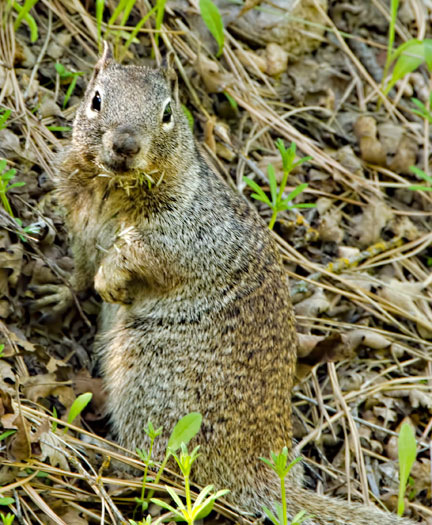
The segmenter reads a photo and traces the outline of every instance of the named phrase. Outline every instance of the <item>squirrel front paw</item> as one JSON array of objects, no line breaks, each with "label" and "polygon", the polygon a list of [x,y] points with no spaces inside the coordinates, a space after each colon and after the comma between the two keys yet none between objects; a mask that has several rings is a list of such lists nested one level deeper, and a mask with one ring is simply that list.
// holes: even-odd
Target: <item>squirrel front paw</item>
[{"label": "squirrel front paw", "polygon": [[109,303],[132,304],[132,298],[130,294],[130,287],[128,287],[129,280],[123,276],[119,270],[116,272],[111,271],[107,264],[102,263],[97,272],[94,281],[95,289],[104,301]]},{"label": "squirrel front paw", "polygon": [[42,311],[42,316],[39,321],[49,322],[56,319],[70,308],[73,306],[73,292],[69,286],[62,284],[43,284],[39,285],[30,285],[29,289],[36,297],[40,296],[32,301],[30,307],[31,311]]}]

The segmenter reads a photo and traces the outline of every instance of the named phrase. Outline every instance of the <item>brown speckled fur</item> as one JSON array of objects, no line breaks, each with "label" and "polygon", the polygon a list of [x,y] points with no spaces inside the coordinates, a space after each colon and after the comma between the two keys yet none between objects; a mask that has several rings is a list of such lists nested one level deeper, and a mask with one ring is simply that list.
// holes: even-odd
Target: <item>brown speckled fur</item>
[{"label": "brown speckled fur", "polygon": [[[63,154],[58,180],[58,195],[65,209],[75,257],[74,286],[80,290],[94,285],[104,300],[96,346],[102,366],[113,430],[120,444],[132,450],[147,445],[143,427],[150,419],[155,426],[163,425],[166,433],[154,452],[161,459],[167,436],[179,418],[194,410],[203,413],[202,430],[193,444],[200,443],[202,455],[193,472],[196,483],[230,489],[229,501],[246,511],[259,513],[279,498],[278,483],[258,458],[291,445],[291,390],[296,358],[295,325],[284,272],[271,234],[255,212],[218,179],[202,158],[175,95],[171,101],[174,125],[170,130],[161,125],[162,106],[171,93],[165,73],[138,66],[120,66],[113,61],[107,48],[97,65],[74,124],[72,144]],[[298,464],[292,472],[288,497],[291,516],[303,509],[316,516],[305,524],[386,525],[409,522],[376,510],[318,496],[301,488],[302,469]],[[116,170],[111,148],[119,129],[125,127],[139,139],[141,151],[130,160],[127,169]],[[101,110],[89,116],[88,109],[97,90],[102,98]],[[140,176],[145,171],[160,183],[150,189]]]}]

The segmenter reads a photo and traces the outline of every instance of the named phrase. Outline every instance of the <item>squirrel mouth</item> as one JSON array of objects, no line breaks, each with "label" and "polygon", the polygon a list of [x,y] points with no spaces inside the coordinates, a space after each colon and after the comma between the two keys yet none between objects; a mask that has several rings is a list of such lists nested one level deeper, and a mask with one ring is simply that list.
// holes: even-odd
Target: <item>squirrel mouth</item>
[{"label": "squirrel mouth", "polygon": [[132,159],[128,157],[121,155],[109,155],[103,157],[101,163],[107,171],[115,173],[124,173],[129,172],[134,170]]}]

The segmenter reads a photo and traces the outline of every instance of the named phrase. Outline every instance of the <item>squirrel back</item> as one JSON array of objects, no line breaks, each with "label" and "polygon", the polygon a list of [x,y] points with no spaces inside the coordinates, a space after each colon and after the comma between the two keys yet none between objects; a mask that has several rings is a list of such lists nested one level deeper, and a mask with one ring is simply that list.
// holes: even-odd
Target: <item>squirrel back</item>
[{"label": "squirrel back", "polygon": [[[130,449],[146,447],[147,441],[143,428],[147,421],[164,428],[166,434],[155,446],[156,459],[162,459],[169,432],[181,416],[194,411],[203,414],[203,424],[195,443],[201,444],[202,458],[195,463],[194,480],[199,484],[231,489],[227,499],[242,510],[259,514],[279,498],[278,482],[259,459],[286,446],[292,451],[291,392],[296,361],[297,336],[285,273],[273,237],[256,212],[216,176],[199,152],[169,74],[139,66],[116,65],[107,46],[97,65],[74,123],[72,143],[64,153],[59,171],[58,190],[70,230],[76,266],[72,284],[78,289],[94,286],[103,299],[101,325],[95,346],[102,368],[113,431],[120,444]],[[410,522],[374,509],[319,496],[302,488],[302,468],[297,464],[289,474],[288,500],[290,517],[303,509],[314,516],[304,524],[396,525]]]}]

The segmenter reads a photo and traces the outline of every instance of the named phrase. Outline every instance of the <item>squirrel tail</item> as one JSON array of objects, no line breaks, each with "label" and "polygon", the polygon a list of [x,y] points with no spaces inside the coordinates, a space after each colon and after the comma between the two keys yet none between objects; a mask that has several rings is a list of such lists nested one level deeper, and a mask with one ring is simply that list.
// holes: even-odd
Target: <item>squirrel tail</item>
[{"label": "squirrel tail", "polygon": [[287,505],[294,517],[299,511],[304,511],[312,517],[302,522],[303,525],[414,525],[414,521],[383,511],[372,505],[368,506],[357,503],[349,503],[345,501],[316,494],[309,490],[299,487],[291,487],[287,495]]}]

